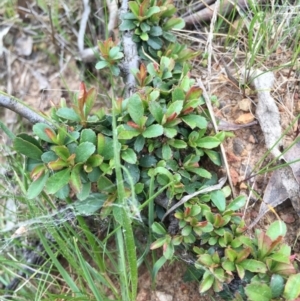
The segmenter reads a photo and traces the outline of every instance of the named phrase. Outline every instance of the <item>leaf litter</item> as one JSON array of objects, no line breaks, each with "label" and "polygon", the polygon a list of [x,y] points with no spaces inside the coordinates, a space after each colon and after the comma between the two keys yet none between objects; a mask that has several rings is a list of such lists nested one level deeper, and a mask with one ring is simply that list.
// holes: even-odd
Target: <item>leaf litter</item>
[{"label": "leaf litter", "polygon": [[288,199],[290,199],[297,214],[300,216],[300,204],[299,200],[300,186],[300,162],[296,160],[300,157],[300,142],[293,143],[283,155],[279,149],[282,144],[281,142],[282,132],[280,122],[280,117],[278,108],[270,93],[272,87],[275,79],[273,73],[269,72],[264,73],[259,70],[255,70],[251,74],[254,86],[258,92],[258,104],[256,110],[256,115],[264,135],[266,145],[271,154],[278,159],[280,158],[288,164],[285,166],[278,166],[279,168],[273,172],[268,183],[264,193],[263,201],[260,207],[259,213],[255,220],[250,225],[248,228],[251,228],[270,210],[274,211],[274,208]]}]

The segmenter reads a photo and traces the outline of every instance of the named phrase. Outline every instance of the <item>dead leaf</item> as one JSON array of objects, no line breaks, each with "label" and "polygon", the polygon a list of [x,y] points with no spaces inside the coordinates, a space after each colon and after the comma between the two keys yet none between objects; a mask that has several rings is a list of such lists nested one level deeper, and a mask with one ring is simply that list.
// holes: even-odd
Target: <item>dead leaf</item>
[{"label": "dead leaf", "polygon": [[251,100],[247,98],[245,98],[238,102],[239,109],[246,112],[249,111],[250,111],[251,105]]},{"label": "dead leaf", "polygon": [[[259,214],[255,221],[250,225],[250,229],[261,219],[264,214],[270,210],[270,208],[274,208],[289,198],[298,216],[300,216],[300,201],[299,197],[300,191],[300,161],[289,164],[288,166],[281,167],[273,172],[265,191],[263,199],[264,201],[260,208]],[[295,142],[290,149],[284,154],[284,158],[287,163],[300,159],[300,142]]]},{"label": "dead leaf", "polygon": [[253,114],[249,113],[247,113],[240,115],[235,121],[236,123],[241,124],[247,124],[254,121],[255,118],[254,118]]},{"label": "dead leaf", "polygon": [[237,130],[257,124],[257,121],[253,121],[249,123],[245,124],[236,124],[230,123],[224,120],[218,120],[218,129],[221,130],[229,131],[233,130]]},{"label": "dead leaf", "polygon": [[300,184],[300,146],[300,141],[296,143],[288,150],[288,151],[284,153],[284,158],[286,162],[291,162],[298,160],[299,160],[298,162],[291,163],[290,166],[292,170],[296,180],[297,180],[298,184]]},{"label": "dead leaf", "polygon": [[33,47],[33,40],[31,36],[23,35],[17,39],[16,42],[15,47],[18,54],[18,55],[23,56],[27,56],[31,55]]},{"label": "dead leaf", "polygon": [[265,72],[258,70],[254,70],[251,75],[253,79],[253,83],[257,91],[258,99],[258,103],[256,109],[256,116],[259,122],[264,135],[266,145],[274,157],[280,157],[281,153],[278,147],[282,144],[279,142],[281,135],[280,114],[275,102],[270,93],[272,87],[275,79],[273,72]]},{"label": "dead leaf", "polygon": [[12,26],[7,26],[9,27],[2,28],[0,31],[0,58],[3,55],[4,51],[3,39],[5,36],[9,31],[11,27]]},{"label": "dead leaf", "polygon": [[227,151],[226,154],[226,156],[228,163],[240,162],[241,160],[241,158],[237,156],[231,151]]},{"label": "dead leaf", "polygon": [[230,169],[230,175],[233,185],[236,186],[236,185],[239,181],[239,175],[235,169],[231,168]]},{"label": "dead leaf", "polygon": [[284,214],[280,216],[283,221],[288,224],[294,223],[295,222],[295,218],[293,214],[287,213],[289,214]]}]

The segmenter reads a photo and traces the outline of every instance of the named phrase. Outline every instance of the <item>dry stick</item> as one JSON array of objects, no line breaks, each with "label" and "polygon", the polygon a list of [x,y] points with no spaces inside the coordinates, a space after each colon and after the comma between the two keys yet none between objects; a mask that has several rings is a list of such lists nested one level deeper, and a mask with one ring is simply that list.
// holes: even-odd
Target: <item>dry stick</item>
[{"label": "dry stick", "polygon": [[118,17],[118,5],[116,0],[106,0],[106,4],[108,8],[109,14],[109,18],[107,28],[108,32],[110,33],[114,31],[118,25],[117,23]]},{"label": "dry stick", "polygon": [[203,188],[189,195],[184,196],[181,200],[171,207],[164,215],[162,219],[162,221],[172,212],[179,207],[194,197],[200,195],[198,194],[203,194],[217,190],[221,189],[224,185],[227,179],[227,177],[223,177],[219,179],[218,184]]},{"label": "dry stick", "polygon": [[[139,56],[138,56],[136,43],[133,40],[133,31],[124,31],[122,35],[122,39],[121,41],[123,45],[124,59],[120,67],[123,73],[124,82],[126,91],[125,93],[125,97],[128,97],[134,93],[136,85],[135,78],[132,72],[133,69],[138,69],[139,65]],[[128,11],[128,0],[123,0],[120,10],[120,20],[122,20],[122,15]]]},{"label": "dry stick", "polygon": [[[78,36],[78,47],[81,61],[88,63],[89,62],[94,62],[95,60],[95,55],[98,51],[98,47],[97,46],[89,48],[84,48],[83,43],[87,19],[86,18],[90,12],[85,9],[80,25],[80,30]],[[109,19],[107,27],[107,29],[109,33],[113,32],[117,25],[118,15],[117,16],[118,11],[117,2],[114,0],[108,0],[106,1],[109,13]],[[83,1],[86,2],[86,0]]]},{"label": "dry stick", "polygon": [[201,10],[205,9],[205,8],[210,6],[217,0],[202,0],[200,3],[196,4],[192,4],[187,12],[181,15],[181,18],[188,18],[191,14],[195,12],[199,12]]},{"label": "dry stick", "polygon": [[55,37],[55,33],[53,23],[52,17],[51,6],[49,4],[47,5],[48,9],[50,22],[51,27],[51,31],[52,41],[56,48],[59,49],[58,45],[57,45]]},{"label": "dry stick", "polygon": [[38,113],[34,111],[20,101],[2,94],[0,93],[0,106],[4,107],[18,114],[29,121],[30,123],[34,124],[39,122],[43,123],[50,124],[49,121]]},{"label": "dry stick", "polygon": [[84,49],[84,36],[86,29],[87,23],[89,16],[91,10],[89,4],[89,0],[83,0],[84,10],[81,19],[79,31],[78,36],[78,41],[77,39],[79,53],[81,54]]},{"label": "dry stick", "polygon": [[[184,17],[184,20],[187,25],[191,25],[196,23],[194,22],[202,22],[209,21],[212,19],[214,11],[217,6],[215,2],[214,4],[208,7],[188,16]],[[233,9],[234,5],[229,1],[224,1],[221,8],[218,12],[219,14],[224,15],[226,14]],[[247,0],[238,0],[236,4],[239,8],[243,8],[247,7]]]}]

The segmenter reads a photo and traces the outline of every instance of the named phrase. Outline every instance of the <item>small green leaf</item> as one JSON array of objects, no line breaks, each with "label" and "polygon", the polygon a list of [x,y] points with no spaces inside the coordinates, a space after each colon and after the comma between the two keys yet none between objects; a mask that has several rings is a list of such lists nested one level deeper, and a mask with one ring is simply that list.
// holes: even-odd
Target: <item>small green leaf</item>
[{"label": "small green leaf", "polygon": [[224,194],[222,190],[217,190],[210,193],[211,199],[211,200],[218,209],[219,211],[223,212],[225,210],[226,206],[226,200]]},{"label": "small green leaf", "polygon": [[160,8],[157,6],[153,6],[149,8],[146,14],[146,17],[149,18],[154,14],[158,13],[160,12]]},{"label": "small green leaf", "polygon": [[163,30],[165,31],[169,31],[171,29],[180,29],[184,28],[185,24],[184,20],[180,18],[174,18],[176,17],[169,19],[163,26]]},{"label": "small green leaf", "polygon": [[123,140],[129,140],[140,135],[140,132],[138,130],[134,129],[128,130],[124,129],[124,127],[120,126],[122,127],[118,127],[118,139]]},{"label": "small green leaf", "polygon": [[116,65],[111,65],[110,68],[110,70],[113,76],[117,76],[115,77],[119,76],[120,72],[120,68]]},{"label": "small green leaf", "polygon": [[139,6],[137,2],[133,1],[129,1],[128,4],[129,7],[133,14],[137,17],[139,16]]},{"label": "small green leaf", "polygon": [[201,138],[197,141],[197,145],[200,147],[206,148],[209,149],[214,148],[220,145],[220,141],[217,138],[208,136],[206,137]]},{"label": "small green leaf", "polygon": [[255,283],[251,283],[246,286],[245,291],[246,294],[250,301],[270,301],[272,298],[272,293],[270,288],[267,284],[256,282]]},{"label": "small green leaf", "polygon": [[266,232],[266,233],[273,241],[277,239],[280,236],[285,236],[287,232],[287,228],[285,223],[282,221],[278,220],[269,225],[269,226]]},{"label": "small green leaf", "polygon": [[17,152],[22,154],[29,158],[31,158],[37,160],[41,160],[41,155],[42,157],[43,152],[40,147],[36,146],[36,145],[29,141],[24,139],[24,134],[22,139],[20,136],[15,137],[14,142],[13,141],[14,148]]},{"label": "small green leaf", "polygon": [[[110,65],[109,64],[107,61],[101,60],[102,61],[97,62],[95,66],[96,69],[99,70],[100,70]],[[134,25],[133,29],[135,27]]]},{"label": "small green leaf", "polygon": [[291,301],[299,297],[300,293],[300,275],[299,273],[294,275],[289,276],[289,277],[285,286],[283,296],[287,301]]},{"label": "small green leaf", "polygon": [[246,202],[246,197],[241,195],[241,196],[236,197],[233,201],[230,202],[226,209],[227,210],[237,211],[238,210],[243,207],[244,207],[244,206]]},{"label": "small green leaf", "polygon": [[234,262],[227,260],[223,262],[222,261],[222,266],[225,271],[227,271],[234,272],[236,269]]},{"label": "small green leaf", "polygon": [[140,36],[141,40],[146,41],[150,38],[149,37],[147,33],[145,32],[143,32]]},{"label": "small green leaf", "polygon": [[80,200],[86,200],[90,194],[91,192],[91,182],[87,182],[82,184],[82,188],[76,195],[76,197]]},{"label": "small green leaf", "polygon": [[121,57],[123,57],[123,55],[120,51],[120,47],[116,46],[112,47],[109,51],[109,57],[113,59],[118,59],[120,58],[120,54],[122,55]]},{"label": "small green leaf", "polygon": [[154,222],[151,227],[152,231],[157,234],[162,235],[168,234],[167,233],[167,232],[164,227],[160,224],[156,222]]},{"label": "small green leaf", "polygon": [[167,109],[166,113],[165,114],[167,118],[173,115],[173,114],[177,114],[175,115],[178,116],[180,114],[183,107],[183,100],[178,100],[176,101],[171,103],[171,104]]},{"label": "small green leaf", "polygon": [[70,154],[69,150],[66,146],[62,145],[60,146],[55,146],[51,147],[51,150],[60,158],[65,161],[69,158]]},{"label": "small green leaf", "polygon": [[158,123],[161,123],[162,121],[163,115],[163,111],[161,106],[158,102],[154,101],[151,101],[149,104],[149,111],[150,111],[152,115]]},{"label": "small green leaf", "polygon": [[41,157],[42,161],[45,163],[51,163],[49,162],[54,161],[58,159],[58,156],[52,151],[48,151],[44,153],[43,153]]},{"label": "small green leaf", "polygon": [[97,139],[96,137],[96,133],[91,129],[84,129],[81,131],[80,138],[80,143],[85,142],[90,142],[94,144],[95,146],[96,144]]},{"label": "small green leaf", "polygon": [[44,188],[45,186],[45,184],[49,176],[49,174],[47,171],[45,174],[40,177],[36,180],[31,183],[28,188],[26,196],[29,199],[33,199],[39,195]]},{"label": "small green leaf", "polygon": [[177,139],[173,139],[169,141],[169,145],[170,145],[175,148],[180,149],[186,148],[187,146],[186,142],[182,140]]},{"label": "small green leaf", "polygon": [[163,256],[158,260],[156,261],[153,267],[152,274],[151,272],[152,279],[156,279],[156,277],[158,272],[161,268],[167,261],[167,259]]},{"label": "small green leaf", "polygon": [[203,293],[209,290],[212,286],[214,282],[214,277],[210,272],[206,271],[203,276],[203,279],[200,284],[199,288],[199,292],[202,293]]},{"label": "small green leaf", "polygon": [[36,123],[33,127],[33,132],[41,139],[47,142],[52,143],[53,143],[53,141],[46,133],[46,131],[50,131],[53,136],[56,136],[56,134],[50,126],[46,124],[42,123]]},{"label": "small green leaf", "polygon": [[39,142],[40,141],[38,141],[33,137],[25,133],[22,133],[16,136],[18,137],[29,142],[37,147],[42,150],[43,150]]},{"label": "small green leaf", "polygon": [[80,174],[80,172],[82,168],[82,164],[76,164],[72,169],[70,178],[69,183],[72,189],[76,194],[80,192],[82,188],[82,184]]},{"label": "small green leaf", "polygon": [[89,216],[92,215],[102,207],[104,203],[107,198],[107,195],[102,194],[98,193],[92,193],[83,201],[80,200],[73,203],[72,206],[77,215],[85,216]]},{"label": "small green leaf", "polygon": [[75,109],[69,108],[61,108],[57,110],[56,115],[60,117],[71,121],[80,122],[81,120],[80,116],[73,110]]},{"label": "small green leaf", "polygon": [[103,157],[101,155],[97,154],[93,154],[87,161],[87,164],[91,166],[92,167],[96,167],[100,165],[103,161]]},{"label": "small green leaf", "polygon": [[94,144],[90,142],[83,142],[76,148],[75,155],[76,153],[75,162],[78,163],[82,163],[87,161],[90,156],[94,153],[96,148]]},{"label": "small green leaf", "polygon": [[151,26],[151,28],[149,32],[150,35],[153,36],[161,36],[163,32],[161,27],[159,26]]},{"label": "small green leaf", "polygon": [[171,260],[174,254],[174,246],[171,242],[169,243],[168,243],[166,248],[163,252],[164,257],[170,260]]},{"label": "small green leaf", "polygon": [[172,155],[172,151],[169,145],[168,144],[164,144],[162,148],[162,155],[164,160],[168,160],[171,159]]},{"label": "small green leaf", "polygon": [[121,156],[123,160],[131,164],[135,164],[137,162],[137,158],[136,153],[131,149],[129,148],[121,152]]},{"label": "small green leaf", "polygon": [[151,27],[145,22],[142,22],[140,25],[140,29],[144,32],[148,32],[149,31]]},{"label": "small green leaf", "polygon": [[167,239],[166,237],[162,237],[160,238],[155,241],[150,245],[150,249],[153,250],[159,248],[163,246]]},{"label": "small green leaf", "polygon": [[158,50],[162,48],[163,42],[160,38],[151,36],[148,40],[147,43],[150,46],[155,50]]},{"label": "small green leaf", "polygon": [[135,140],[134,145],[134,150],[138,153],[144,148],[145,142],[145,138],[143,136],[139,135]]},{"label": "small green leaf", "polygon": [[282,276],[275,274],[271,276],[270,286],[272,293],[272,298],[279,298],[282,294],[284,290],[284,280]]},{"label": "small green leaf", "polygon": [[139,165],[142,167],[148,168],[153,167],[156,165],[157,161],[156,157],[155,157],[152,155],[142,155],[142,156],[139,160]]},{"label": "small green leaf", "polygon": [[204,265],[205,266],[209,267],[209,266],[213,265],[212,255],[208,254],[203,254],[199,256],[197,261]]},{"label": "small green leaf", "polygon": [[68,167],[70,164],[62,159],[60,158],[57,159],[57,160],[50,162],[47,164],[48,168],[52,170],[53,171],[57,171],[63,169],[64,167]]},{"label": "small green leaf", "polygon": [[103,134],[99,133],[97,136],[97,150],[98,154],[102,155],[103,153],[103,151],[105,147],[105,136]]},{"label": "small green leaf", "polygon": [[158,124],[154,124],[150,126],[142,133],[143,137],[148,138],[153,138],[161,136],[163,133],[163,127],[160,125]]},{"label": "small green leaf", "polygon": [[268,270],[267,269],[266,265],[262,262],[257,260],[251,259],[246,259],[239,263],[240,267],[241,266],[246,270],[250,271],[251,272],[260,273],[264,273]]},{"label": "small green leaf", "polygon": [[136,164],[132,164],[126,163],[124,165],[124,169],[127,171],[125,172],[124,170],[123,174],[124,179],[126,183],[130,184],[132,183],[135,185],[140,179],[140,170]]},{"label": "small green leaf", "polygon": [[181,231],[182,236],[188,236],[192,231],[192,227],[190,225],[186,225]]},{"label": "small green leaf", "polygon": [[55,173],[51,177],[50,176],[46,182],[45,188],[48,193],[50,194],[54,194],[58,191],[68,183],[70,178],[70,168],[67,168]]},{"label": "small green leaf", "polygon": [[91,111],[95,103],[96,98],[97,96],[97,92],[95,88],[93,87],[94,88],[90,88],[87,93],[86,98],[84,109],[84,115],[87,116]]},{"label": "small green leaf", "polygon": [[210,159],[215,165],[220,166],[222,165],[222,163],[220,155],[218,152],[211,150],[205,149],[204,152]]},{"label": "small green leaf", "polygon": [[201,129],[203,129],[207,128],[207,122],[205,118],[201,116],[193,114],[191,114],[189,115],[183,116],[181,119],[192,129],[196,128],[197,127]]},{"label": "small green leaf", "polygon": [[173,102],[179,100],[184,100],[185,98],[185,91],[184,93],[183,89],[179,88],[175,88],[172,92],[172,100]]},{"label": "small green leaf", "polygon": [[156,101],[160,94],[158,90],[153,90],[150,94],[150,102],[155,102]]},{"label": "small green leaf", "polygon": [[144,107],[140,97],[138,94],[134,94],[129,98],[127,106],[128,112],[130,116],[135,123],[139,125],[141,125],[141,121],[144,114]]},{"label": "small green leaf", "polygon": [[184,76],[181,82],[180,87],[186,92],[189,90],[190,86],[190,79],[188,75],[187,75],[185,76]]},{"label": "small green leaf", "polygon": [[174,128],[172,128],[164,127],[164,135],[169,138],[174,138],[177,134],[177,130]]},{"label": "small green leaf", "polygon": [[131,12],[127,12],[127,13],[122,14],[123,19],[130,20],[137,20],[136,16],[132,13]]},{"label": "small green leaf", "polygon": [[196,174],[200,176],[201,177],[209,179],[212,177],[212,174],[206,170],[202,168],[188,168],[187,170]]},{"label": "small green leaf", "polygon": [[99,192],[103,192],[114,193],[116,190],[116,185],[113,184],[112,181],[105,176],[102,175],[97,182],[97,185]]}]

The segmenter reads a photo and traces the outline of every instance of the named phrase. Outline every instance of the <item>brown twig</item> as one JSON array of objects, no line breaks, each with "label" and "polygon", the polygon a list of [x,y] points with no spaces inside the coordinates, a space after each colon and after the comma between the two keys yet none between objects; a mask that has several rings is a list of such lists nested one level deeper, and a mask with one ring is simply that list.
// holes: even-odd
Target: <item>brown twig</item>
[{"label": "brown twig", "polygon": [[[122,71],[124,75],[124,81],[126,89],[125,96],[128,97],[135,92],[135,87],[136,85],[135,78],[132,72],[133,69],[138,69],[140,59],[137,52],[137,48],[136,44],[133,40],[133,31],[124,31],[122,35],[122,41],[124,52],[124,59],[122,63]],[[120,18],[122,21],[122,15],[128,11],[128,0],[123,0],[120,10]]]},{"label": "brown twig", "polygon": [[38,113],[34,111],[20,101],[13,98],[0,93],[0,106],[4,107],[18,114],[29,121],[30,123],[34,124],[40,122],[48,124],[50,124],[49,121]]},{"label": "brown twig", "polygon": [[89,5],[89,0],[83,0],[84,9],[83,13],[81,17],[80,25],[77,42],[78,46],[79,53],[81,54],[81,53],[84,49],[84,37],[86,29],[87,23],[91,9]]}]

